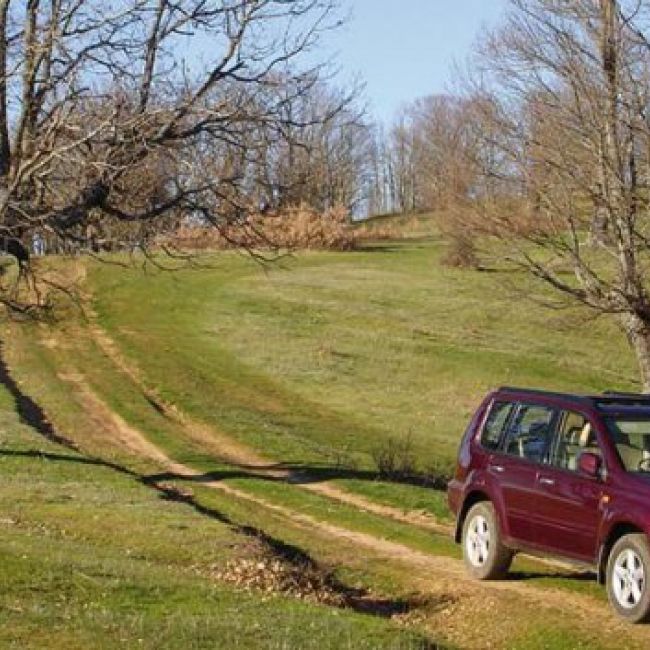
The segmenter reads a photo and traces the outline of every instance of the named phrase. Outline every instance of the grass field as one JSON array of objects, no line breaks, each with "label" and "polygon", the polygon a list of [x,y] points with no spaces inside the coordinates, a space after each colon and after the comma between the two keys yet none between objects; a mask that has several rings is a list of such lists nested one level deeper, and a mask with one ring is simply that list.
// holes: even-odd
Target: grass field
[{"label": "grass field", "polygon": [[364,468],[371,464],[373,451],[388,438],[410,436],[421,464],[451,463],[461,431],[485,391],[502,383],[583,391],[634,387],[635,364],[622,336],[604,321],[585,321],[584,313],[550,312],[503,287],[512,277],[447,269],[439,265],[442,243],[411,243],[352,254],[311,253],[288,262],[286,270],[273,269],[266,275],[250,261],[232,257],[214,260],[215,270],[149,277],[136,272],[125,273],[106,266],[95,266],[91,275],[99,321],[143,371],[149,383],[165,397],[284,463],[314,463],[351,461]]},{"label": "grass field", "polygon": [[[517,579],[503,589],[478,588],[461,576],[458,549],[451,543],[444,494],[426,487],[377,480],[375,456],[393,440],[405,441],[419,472],[449,471],[463,427],[485,392],[501,383],[586,391],[636,388],[636,364],[622,337],[606,320],[590,320],[579,311],[549,311],[525,299],[527,280],[511,273],[460,271],[440,265],[445,245],[433,236],[372,246],[356,253],[304,253],[265,270],[245,257],[226,253],[205,257],[201,268],[170,273],[80,261],[70,263],[83,278],[89,321],[73,311],[54,325],[4,325],[4,355],[14,378],[13,395],[0,393],[0,466],[7,479],[0,494],[1,549],[6,590],[0,611],[0,643],[21,645],[51,628],[51,645],[80,647],[99,637],[107,648],[122,642],[153,647],[420,647],[438,642],[459,647],[556,647],[644,647],[643,631],[621,626],[608,615],[601,588],[575,575],[525,559],[516,561]],[[365,613],[239,590],[214,577],[228,562],[249,556],[261,533],[272,549],[293,549],[332,574],[340,589],[361,589]],[[74,449],[47,442],[17,417],[16,409],[25,415],[22,391],[34,398]],[[392,606],[413,611],[408,630],[388,620]],[[593,626],[591,610],[602,622]]]},{"label": "grass field", "polygon": [[211,575],[236,556],[248,553],[254,542],[223,517],[198,516],[185,505],[163,499],[126,470],[91,461],[75,452],[39,439],[11,413],[14,406],[6,391],[0,391],[0,470],[3,474],[0,495],[0,559],[2,582],[0,593],[0,647],[60,648],[119,647],[175,648],[400,647],[423,647],[427,642],[417,634],[406,632],[378,618],[301,602],[286,598],[245,593],[211,579]]}]

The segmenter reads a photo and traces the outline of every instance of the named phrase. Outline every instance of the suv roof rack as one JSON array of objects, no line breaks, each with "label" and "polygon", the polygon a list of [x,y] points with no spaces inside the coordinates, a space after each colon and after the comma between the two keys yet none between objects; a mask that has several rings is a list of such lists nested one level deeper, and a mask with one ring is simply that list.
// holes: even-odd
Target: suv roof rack
[{"label": "suv roof rack", "polygon": [[594,401],[598,404],[610,404],[633,405],[650,405],[650,394],[626,392],[607,390],[601,395],[593,397]]},{"label": "suv roof rack", "polygon": [[567,393],[537,389],[513,387],[514,386],[502,386],[497,390],[505,392],[510,392],[544,396],[563,398],[569,398],[569,399],[587,402],[591,402],[592,398],[583,394],[571,393]]},{"label": "suv roof rack", "polygon": [[596,406],[614,405],[629,406],[639,405],[640,406],[650,406],[650,394],[637,393],[608,390],[598,395],[587,395],[575,393],[567,393],[509,386],[501,386],[498,390],[504,392],[535,395],[545,397],[550,397],[568,399]]}]

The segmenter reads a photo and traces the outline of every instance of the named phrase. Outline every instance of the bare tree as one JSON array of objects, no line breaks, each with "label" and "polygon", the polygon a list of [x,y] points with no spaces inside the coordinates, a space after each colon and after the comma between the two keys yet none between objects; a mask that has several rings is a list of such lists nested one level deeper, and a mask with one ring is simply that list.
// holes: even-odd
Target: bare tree
[{"label": "bare tree", "polygon": [[391,190],[394,209],[399,212],[411,212],[420,208],[418,201],[418,185],[419,171],[416,166],[417,156],[415,133],[410,115],[406,114],[399,115],[390,132],[390,150]]},{"label": "bare tree", "polygon": [[648,288],[650,226],[650,3],[645,0],[575,0],[566,3],[555,0],[511,0],[511,11],[503,28],[487,38],[476,60],[473,108],[477,141],[481,144],[472,162],[481,173],[473,188],[475,215],[465,225],[506,242],[509,259],[531,273],[571,301],[577,301],[597,313],[613,315],[626,334],[636,354],[645,391],[650,391],[650,299]]},{"label": "bare tree", "polygon": [[[124,234],[132,244],[145,245],[148,237],[182,214],[197,214],[217,226],[241,213],[246,193],[238,191],[245,181],[243,162],[261,142],[253,137],[264,129],[283,129],[282,101],[276,91],[279,75],[290,85],[296,97],[318,76],[319,66],[299,70],[296,60],[316,43],[321,33],[337,24],[335,0],[9,0],[0,0],[0,246],[18,261],[21,275],[29,270],[29,243],[38,233],[75,247],[97,246],[97,239],[119,239]],[[225,148],[240,153],[220,169],[196,167],[204,154]],[[0,302],[20,308],[16,292],[7,284],[0,285]]]},{"label": "bare tree", "polygon": [[372,193],[371,205],[379,204],[379,211],[392,211],[404,212],[424,210],[444,209],[459,200],[464,202],[472,186],[473,167],[466,163],[472,154],[467,149],[474,146],[474,136],[468,121],[468,101],[460,97],[448,95],[435,95],[419,99],[402,109],[388,135],[379,130],[371,156],[374,180],[371,185]]},{"label": "bare tree", "polygon": [[377,124],[372,131],[368,161],[369,165],[367,181],[365,185],[366,197],[365,195],[366,208],[368,216],[388,213],[392,208],[390,194],[390,187],[391,181],[390,174],[388,145],[383,125]]},{"label": "bare tree", "polygon": [[362,200],[371,141],[370,128],[366,121],[364,108],[358,105],[359,86],[354,86],[344,92],[314,78],[314,83],[298,96],[289,96],[293,87],[285,83],[280,85],[283,130],[276,134],[271,134],[256,171],[263,203],[275,209],[306,204],[319,211],[325,211],[339,205],[353,212]]},{"label": "bare tree", "polygon": [[468,123],[469,103],[462,98],[446,95],[436,95],[417,100],[409,109],[414,136],[415,166],[418,171],[418,203],[421,208],[432,209],[445,209],[458,200],[466,200],[473,182],[473,167],[467,164],[467,160],[473,156],[474,138]]}]

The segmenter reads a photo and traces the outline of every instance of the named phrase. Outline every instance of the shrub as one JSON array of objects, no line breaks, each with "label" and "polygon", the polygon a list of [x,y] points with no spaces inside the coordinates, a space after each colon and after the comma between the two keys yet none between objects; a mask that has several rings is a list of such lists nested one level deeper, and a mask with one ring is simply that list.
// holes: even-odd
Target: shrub
[{"label": "shrub", "polygon": [[402,438],[390,437],[380,446],[373,453],[373,458],[379,474],[381,478],[394,481],[402,481],[413,478],[417,473],[415,452],[411,433]]},{"label": "shrub", "polygon": [[355,248],[361,235],[351,224],[347,210],[339,206],[320,213],[305,204],[299,206],[288,208],[281,212],[266,214],[253,214],[242,220],[220,227],[182,225],[172,236],[162,243],[184,250],[200,250],[238,248],[242,247],[254,249],[287,249],[292,250],[307,249],[350,250]]},{"label": "shrub", "polygon": [[390,437],[374,450],[373,457],[379,477],[384,480],[425,486],[440,490],[446,489],[447,484],[453,473],[453,466],[448,463],[433,460],[424,465],[418,465],[417,456],[411,433],[403,437]]},{"label": "shrub", "polygon": [[473,238],[467,234],[461,233],[454,233],[449,236],[449,247],[448,251],[442,260],[444,265],[459,268],[476,269],[479,267],[479,263]]},{"label": "shrub", "polygon": [[438,490],[445,490],[449,481],[453,475],[453,464],[446,462],[442,462],[434,460],[427,464],[422,471],[421,475],[424,484]]}]

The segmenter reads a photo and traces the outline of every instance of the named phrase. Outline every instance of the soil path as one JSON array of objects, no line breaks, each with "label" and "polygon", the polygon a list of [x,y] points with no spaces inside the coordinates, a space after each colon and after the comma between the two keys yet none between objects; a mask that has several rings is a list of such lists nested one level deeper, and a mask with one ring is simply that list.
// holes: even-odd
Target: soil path
[{"label": "soil path", "polygon": [[[619,621],[604,603],[589,596],[514,581],[479,583],[468,578],[461,561],[451,558],[427,554],[402,544],[319,520],[311,516],[238,489],[219,481],[201,479],[201,485],[258,506],[285,518],[293,524],[310,531],[316,531],[325,539],[334,539],[348,544],[351,549],[363,548],[382,558],[397,562],[404,566],[412,577],[415,586],[444,583],[446,594],[478,600],[493,598],[498,593],[523,598],[544,609],[568,612],[587,629],[596,620],[610,631],[618,629],[624,630],[626,639],[642,640],[644,648],[648,638],[648,632],[640,628],[633,628]],[[103,427],[116,443],[131,454],[154,463],[180,480],[196,480],[201,478],[202,473],[184,464],[174,461],[136,429],[126,422],[89,388],[83,376],[75,373],[60,374],[61,379],[74,385],[80,401],[95,421],[104,423]]]},{"label": "soil path", "polygon": [[[454,532],[451,524],[441,522],[428,513],[409,511],[372,501],[361,495],[350,492],[324,481],[303,481],[300,474],[283,467],[210,425],[197,421],[175,405],[165,402],[152,388],[148,387],[139,368],[124,356],[116,342],[99,324],[96,312],[89,306],[85,309],[90,321],[89,330],[94,341],[112,363],[131,380],[153,406],[167,417],[181,426],[187,438],[216,457],[256,475],[285,480],[300,488],[340,502],[379,516],[422,528],[438,534],[450,535]],[[574,566],[553,559],[535,558],[535,562],[570,572],[576,570]],[[112,413],[112,419],[119,418],[117,414]]]},{"label": "soil path", "polygon": [[[370,562],[390,561],[401,566],[413,589],[443,595],[451,603],[449,607],[430,615],[433,629],[441,628],[452,641],[456,638],[462,647],[485,648],[486,633],[477,622],[499,610],[513,620],[495,620],[489,634],[492,646],[504,647],[499,641],[499,627],[518,628],[521,624],[518,607],[535,609],[542,618],[570,625],[571,629],[589,634],[602,634],[604,642],[610,644],[616,639],[628,648],[650,646],[650,631],[641,627],[632,627],[617,619],[605,602],[592,596],[521,581],[479,583],[467,577],[462,562],[456,559],[428,554],[399,543],[330,523],[239,489],[220,481],[204,480],[202,473],[191,467],[173,460],[140,431],[129,424],[93,391],[83,373],[70,365],[59,374],[61,380],[73,386],[80,404],[98,430],[95,434],[141,460],[145,460],[180,479],[186,479],[276,514],[294,526],[316,534],[322,539],[340,541],[345,553]],[[218,457],[245,468],[253,473],[290,481],[300,488],[329,497],[373,513],[423,527],[437,533],[448,533],[450,528],[428,516],[380,505],[327,483],[300,483],[300,478],[212,427],[191,418],[173,405],[164,403],[146,384],[138,368],[129,362],[114,341],[95,321],[91,320],[90,331],[94,340],[104,353],[142,392],[153,406],[178,423],[187,437]],[[47,339],[44,344],[56,346],[57,340]]]},{"label": "soil path", "polygon": [[404,511],[398,508],[379,504],[330,484],[322,482],[301,482],[299,475],[274,463],[249,447],[235,440],[211,426],[194,419],[175,405],[167,403],[152,389],[147,386],[140,370],[124,356],[116,343],[104,329],[98,325],[96,314],[89,309],[87,311],[91,320],[89,330],[96,344],[121,372],[127,375],[149,401],[167,417],[179,424],[188,438],[216,456],[232,464],[248,470],[253,474],[286,480],[301,488],[330,498],[381,516],[405,523],[418,526],[442,534],[451,534],[451,526],[439,522],[433,517],[424,513]]}]

